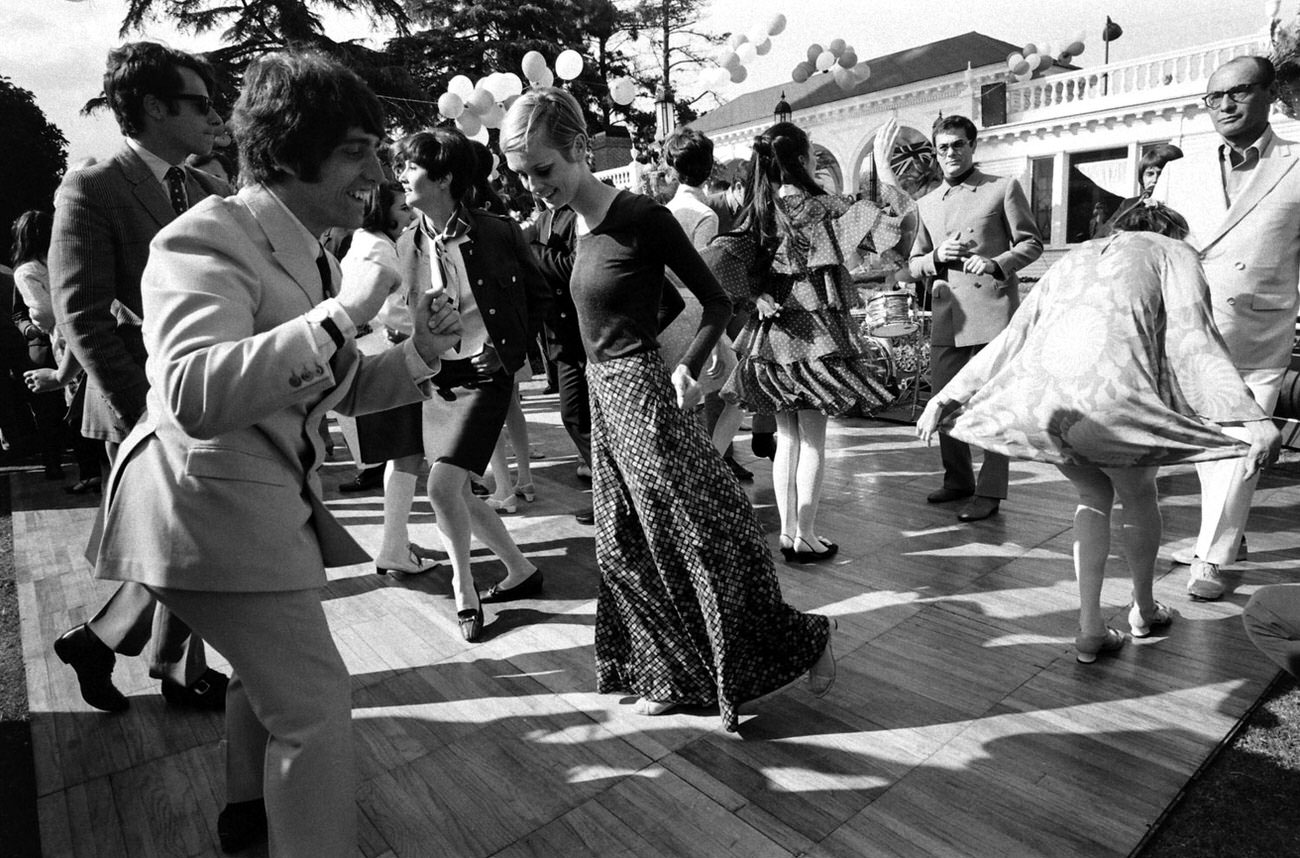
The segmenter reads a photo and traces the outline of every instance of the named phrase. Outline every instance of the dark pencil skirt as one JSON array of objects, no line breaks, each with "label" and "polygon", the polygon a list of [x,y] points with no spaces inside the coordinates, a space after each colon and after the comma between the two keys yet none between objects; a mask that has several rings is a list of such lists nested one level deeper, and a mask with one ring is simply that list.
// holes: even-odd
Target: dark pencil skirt
[{"label": "dark pencil skirt", "polygon": [[[472,387],[459,386],[448,388],[454,399],[448,400],[441,394],[424,403],[424,451],[430,463],[443,462],[458,466],[481,476],[485,472],[506,419],[513,387],[512,374],[501,369],[489,377],[474,382]],[[470,362],[443,360],[444,371],[456,369],[447,365]],[[441,373],[434,380],[435,384],[445,376]]]},{"label": "dark pencil skirt", "polygon": [[403,457],[423,453],[423,406],[420,401],[395,408],[359,416],[355,419],[357,431],[360,457],[362,462],[376,464]]}]

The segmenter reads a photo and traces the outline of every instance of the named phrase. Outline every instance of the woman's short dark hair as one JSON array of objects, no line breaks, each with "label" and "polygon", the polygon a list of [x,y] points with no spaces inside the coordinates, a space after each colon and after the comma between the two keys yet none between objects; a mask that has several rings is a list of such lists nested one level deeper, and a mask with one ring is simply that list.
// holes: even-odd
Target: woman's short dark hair
[{"label": "woman's short dark hair", "polygon": [[245,71],[243,87],[229,123],[240,150],[240,172],[246,181],[262,184],[282,179],[292,172],[302,181],[314,182],[320,179],[321,166],[350,130],[357,128],[368,134],[383,138],[385,121],[382,105],[369,87],[353,70],[317,51],[286,51],[254,60]]},{"label": "woman's short dark hair", "polygon": [[692,128],[684,127],[676,130],[665,143],[664,150],[665,162],[677,172],[682,182],[691,187],[699,187],[707,180],[713,168],[713,156],[714,144],[707,136]]},{"label": "woman's short dark hair", "polygon": [[411,134],[399,141],[394,149],[394,160],[398,163],[410,161],[425,169],[431,179],[438,180],[450,174],[449,191],[454,200],[461,201],[473,183],[476,165],[476,158],[471,142],[460,132],[452,128],[438,127]]},{"label": "woman's short dark hair", "polygon": [[13,223],[11,228],[12,244],[12,263],[16,266],[32,260],[42,260],[47,256],[51,242],[52,216],[48,211],[28,210],[20,215]]},{"label": "woman's short dark hair", "polygon": [[395,226],[390,220],[389,216],[390,210],[398,195],[405,193],[401,183],[385,181],[380,183],[371,193],[367,200],[361,228],[373,232],[387,232]]},{"label": "woman's short dark hair", "polygon": [[203,80],[211,97],[216,97],[215,75],[211,66],[202,58],[152,42],[143,41],[124,44],[109,51],[103,82],[103,93],[123,134],[134,137],[143,131],[145,96],[151,95],[168,102],[170,114],[179,112],[179,102],[173,97],[183,92],[184,84],[178,69],[189,68]]},{"label": "woman's short dark hair", "polygon": [[945,132],[950,133],[960,132],[969,142],[975,142],[977,135],[977,129],[974,123],[967,117],[957,114],[941,117],[935,121],[932,127],[931,139],[937,138],[938,134]]},{"label": "woman's short dark hair", "polygon": [[1138,177],[1140,182],[1142,172],[1151,167],[1163,169],[1169,162],[1183,158],[1184,152],[1177,146],[1166,142],[1149,147],[1142,155],[1139,161]]},{"label": "woman's short dark hair", "polygon": [[1149,231],[1179,240],[1184,240],[1190,231],[1189,225],[1183,216],[1173,209],[1161,203],[1152,203],[1148,201],[1139,201],[1117,215],[1114,224],[1115,229],[1127,231]]}]

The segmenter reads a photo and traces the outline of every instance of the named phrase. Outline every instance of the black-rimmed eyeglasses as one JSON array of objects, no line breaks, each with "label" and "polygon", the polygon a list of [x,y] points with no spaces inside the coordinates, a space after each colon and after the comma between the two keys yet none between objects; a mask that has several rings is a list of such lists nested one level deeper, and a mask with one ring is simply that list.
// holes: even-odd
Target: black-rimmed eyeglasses
[{"label": "black-rimmed eyeglasses", "polygon": [[209,96],[186,93],[181,93],[173,95],[167,97],[171,100],[186,101],[194,103],[199,113],[206,116],[211,110],[213,106],[213,101]]},{"label": "black-rimmed eyeglasses", "polygon": [[1201,98],[1207,108],[1213,110],[1222,106],[1225,98],[1236,104],[1243,104],[1260,83],[1259,81],[1240,85],[1226,90],[1208,92]]}]

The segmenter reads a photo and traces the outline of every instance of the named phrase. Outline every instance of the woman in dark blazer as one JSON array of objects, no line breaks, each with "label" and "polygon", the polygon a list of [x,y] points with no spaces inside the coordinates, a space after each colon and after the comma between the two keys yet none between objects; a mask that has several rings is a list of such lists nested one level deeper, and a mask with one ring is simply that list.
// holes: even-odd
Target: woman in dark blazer
[{"label": "woman in dark blazer", "polygon": [[430,289],[450,294],[463,319],[464,337],[441,357],[443,370],[434,381],[443,395],[426,405],[424,424],[426,457],[430,460],[429,494],[453,569],[453,587],[461,633],[468,642],[479,640],[484,618],[470,568],[470,538],[476,535],[507,566],[508,577],[484,593],[483,601],[503,601],[537,595],[543,576],[519,550],[497,514],[471,492],[470,473],[484,474],[507,414],[515,374],[526,358],[526,345],[539,333],[549,295],[519,227],[509,219],[469,208],[464,202],[472,182],[475,162],[470,142],[457,131],[440,128],[415,133],[398,143],[395,156],[409,204],[423,216],[399,241],[399,265],[403,282],[416,296]]}]

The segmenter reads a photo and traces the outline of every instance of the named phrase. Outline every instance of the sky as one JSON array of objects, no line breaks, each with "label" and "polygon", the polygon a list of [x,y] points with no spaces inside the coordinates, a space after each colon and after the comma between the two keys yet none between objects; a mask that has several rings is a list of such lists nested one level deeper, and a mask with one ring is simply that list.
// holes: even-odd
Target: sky
[{"label": "sky", "polygon": [[[1084,67],[1101,64],[1104,46],[1099,36],[1108,15],[1122,26],[1125,34],[1111,44],[1111,61],[1121,61],[1260,32],[1266,27],[1265,0],[1107,0],[1095,6],[1075,0],[906,0],[707,0],[704,28],[717,32],[760,30],[779,13],[787,16],[786,30],[772,39],[772,52],[753,61],[743,84],[729,84],[718,92],[725,98],[785,82],[812,42],[823,44],[842,37],[863,60],[974,30],[1015,44],[1065,41],[1084,30],[1086,51],[1075,61]],[[38,105],[69,140],[69,160],[111,154],[120,144],[120,135],[108,112],[89,118],[79,116],[79,108],[98,92],[107,50],[124,40],[117,35],[126,6],[125,0],[0,0],[0,33],[5,34],[0,55],[0,74],[34,93]],[[218,44],[216,36],[196,37],[156,23],[129,39],[151,38],[185,50],[208,50]],[[337,40],[361,38],[381,43],[387,34],[374,34],[365,18],[332,15],[326,19],[326,34]],[[1300,0],[1281,3],[1282,20],[1295,19]]]}]

